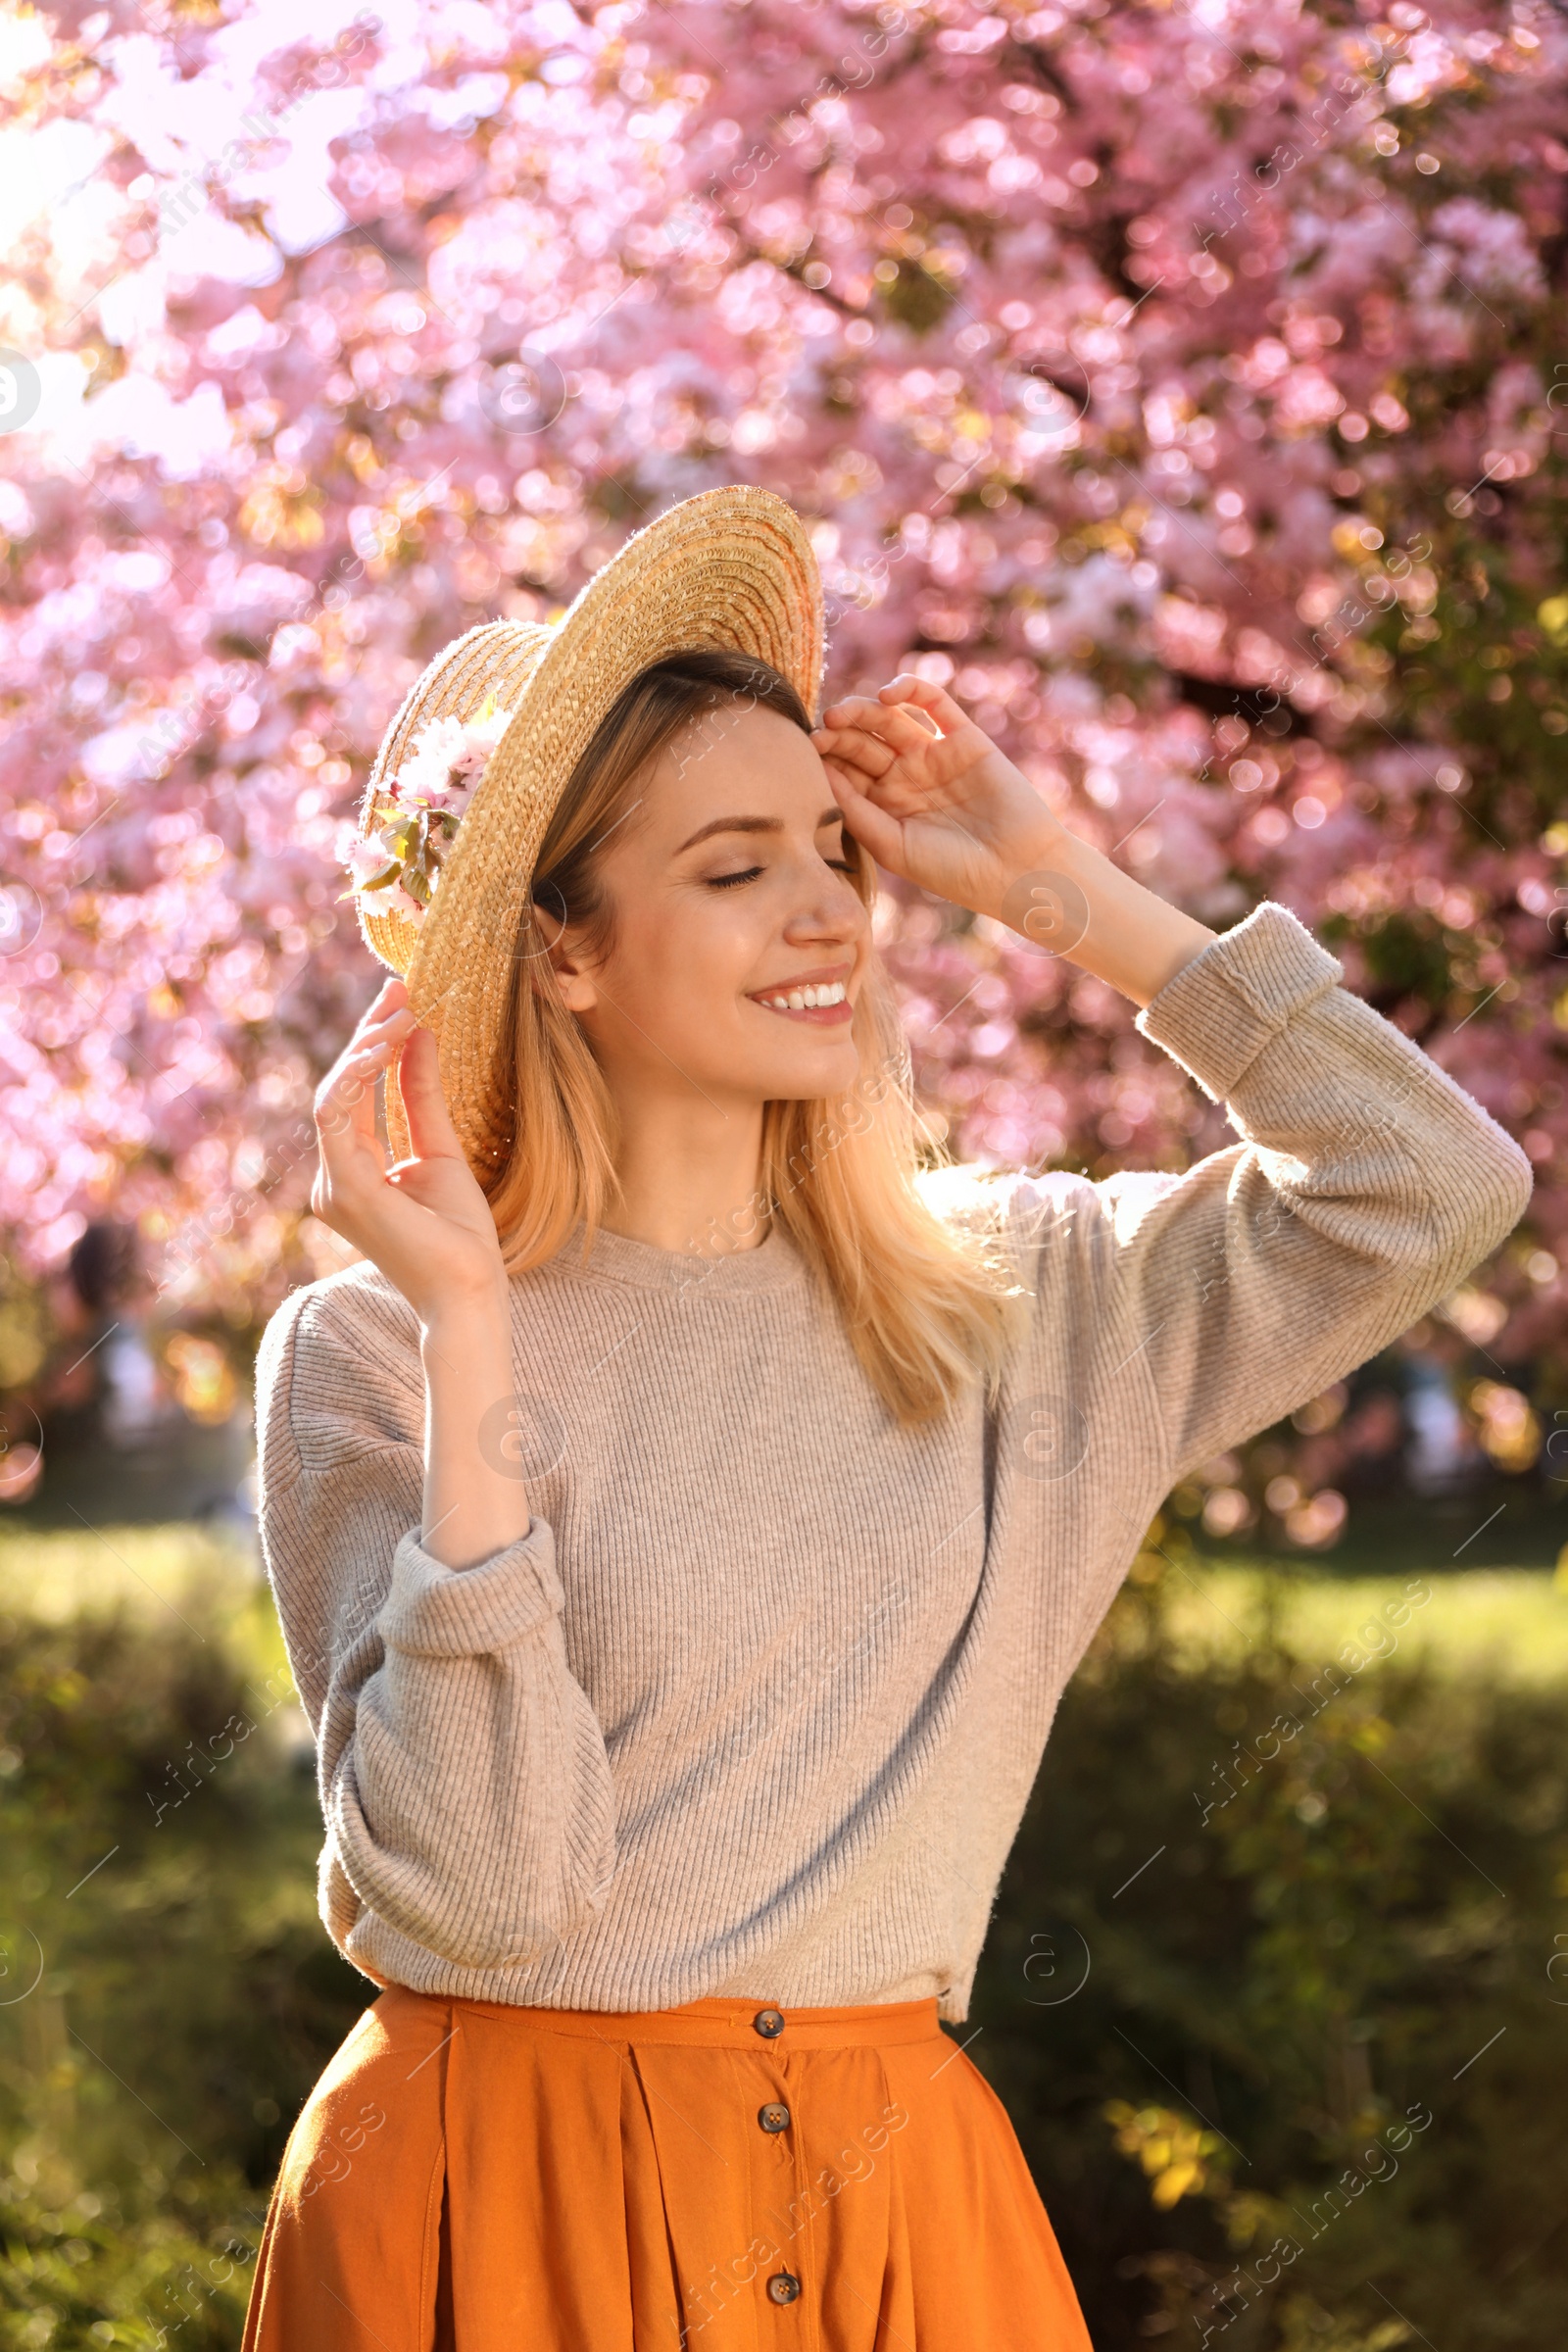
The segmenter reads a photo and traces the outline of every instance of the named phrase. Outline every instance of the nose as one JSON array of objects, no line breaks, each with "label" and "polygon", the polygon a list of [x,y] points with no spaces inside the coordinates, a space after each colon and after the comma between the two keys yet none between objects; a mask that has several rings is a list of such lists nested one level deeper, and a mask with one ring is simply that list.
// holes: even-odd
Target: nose
[{"label": "nose", "polygon": [[794,947],[815,943],[856,949],[869,928],[869,911],[847,876],[820,864],[803,889],[801,899],[784,923],[784,938]]}]

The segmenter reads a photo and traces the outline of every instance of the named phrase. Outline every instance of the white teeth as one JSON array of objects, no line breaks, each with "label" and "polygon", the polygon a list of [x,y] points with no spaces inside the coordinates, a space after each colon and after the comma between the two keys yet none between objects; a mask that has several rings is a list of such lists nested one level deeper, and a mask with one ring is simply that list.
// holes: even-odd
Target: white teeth
[{"label": "white teeth", "polygon": [[780,1010],[802,1010],[839,1004],[847,1001],[847,988],[843,982],[829,984],[810,985],[760,1000],[770,1008]]}]

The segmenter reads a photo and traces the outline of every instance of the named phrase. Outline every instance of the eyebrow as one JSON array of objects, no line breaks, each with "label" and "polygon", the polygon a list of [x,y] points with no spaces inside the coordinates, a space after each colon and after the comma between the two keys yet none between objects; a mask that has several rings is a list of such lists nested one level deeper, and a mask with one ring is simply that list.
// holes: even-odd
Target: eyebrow
[{"label": "eyebrow", "polygon": [[[773,817],[734,815],[714,819],[694,833],[676,852],[677,856],[712,836],[722,833],[760,834],[776,834],[784,831],[782,820]],[[819,830],[828,824],[843,823],[843,811],[835,806],[819,816],[815,830]]]}]

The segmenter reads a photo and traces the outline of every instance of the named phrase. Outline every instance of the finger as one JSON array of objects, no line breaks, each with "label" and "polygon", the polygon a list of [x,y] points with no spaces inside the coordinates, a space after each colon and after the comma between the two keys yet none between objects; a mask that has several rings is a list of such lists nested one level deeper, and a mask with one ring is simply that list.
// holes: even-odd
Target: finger
[{"label": "finger", "polygon": [[395,1008],[385,1018],[372,1023],[367,1018],[355,1032],[348,1050],[349,1054],[356,1055],[367,1050],[390,1043],[401,1044],[414,1028],[416,1017],[409,1006]]},{"label": "finger", "polygon": [[373,1051],[364,1057],[345,1054],[318,1091],[314,1109],[318,1143],[318,1165],[311,1202],[316,1215],[351,1239],[352,1203],[382,1177],[385,1159],[375,1128],[375,1077],[386,1056]]},{"label": "finger", "polygon": [[870,698],[853,697],[823,712],[824,722],[836,732],[858,731],[891,741],[902,750],[914,749],[942,739],[935,721],[918,710]]},{"label": "finger", "polygon": [[891,744],[900,756],[926,752],[943,739],[934,719],[915,707],[886,704],[880,701],[859,700],[852,707],[840,705],[836,730],[845,734],[861,732]]},{"label": "finger", "polygon": [[852,836],[877,862],[896,872],[903,872],[901,824],[867,798],[858,771],[830,757],[822,761],[834,797]]},{"label": "finger", "polygon": [[872,729],[893,746],[900,758],[907,762],[922,762],[943,740],[932,721],[923,713],[904,706],[879,706]]},{"label": "finger", "polygon": [[840,759],[859,771],[862,788],[871,790],[879,808],[896,818],[929,810],[942,801],[946,788],[944,777],[933,771],[923,753],[933,750],[935,741],[912,720],[907,720],[909,734],[916,740],[903,747],[890,745],[882,738],[863,736],[858,730],[847,729],[834,739],[831,752],[820,756]]},{"label": "finger", "polygon": [[354,1030],[318,1090],[317,1099],[318,1105],[338,1084],[339,1080],[368,1054],[377,1051],[389,1043],[399,1043],[410,1023],[400,1009],[392,1009],[382,1020],[372,1021],[368,1011]]},{"label": "finger", "polygon": [[453,1124],[441,1085],[437,1039],[429,1029],[416,1028],[404,1043],[397,1065],[397,1077],[407,1117],[413,1153],[418,1158],[463,1157],[462,1146]]},{"label": "finger", "polygon": [[836,728],[878,723],[883,715],[883,706],[873,698],[861,696],[848,697],[825,710],[822,715],[824,728]]},{"label": "finger", "polygon": [[883,776],[895,762],[898,754],[885,739],[857,727],[842,725],[830,732],[823,730],[813,734],[812,741],[820,756],[844,760],[861,767],[873,778]]},{"label": "finger", "polygon": [[360,1021],[376,1021],[397,1004],[407,1004],[409,994],[406,983],[398,978],[394,971],[388,971],[388,975],[360,1015]]},{"label": "finger", "polygon": [[397,975],[389,975],[361,1017],[356,1033],[381,1021],[401,1005],[407,1004],[407,992],[405,984]]},{"label": "finger", "polygon": [[360,1051],[347,1051],[318,1092],[315,1104],[316,1126],[324,1152],[328,1145],[342,1145],[344,1152],[376,1140],[375,1080],[389,1067],[398,1050],[396,1042]]},{"label": "finger", "polygon": [[903,708],[907,712],[910,707],[928,716],[941,734],[948,735],[971,723],[967,714],[944,689],[933,681],[908,672],[903,672],[879,691],[878,699],[887,709]]}]

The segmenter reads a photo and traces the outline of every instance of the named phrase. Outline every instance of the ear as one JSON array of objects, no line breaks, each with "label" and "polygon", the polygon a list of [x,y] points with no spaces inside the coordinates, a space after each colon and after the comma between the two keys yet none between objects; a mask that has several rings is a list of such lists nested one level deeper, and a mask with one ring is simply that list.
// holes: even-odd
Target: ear
[{"label": "ear", "polygon": [[580,934],[563,927],[549,947],[545,959],[534,964],[535,986],[548,990],[553,984],[564,1008],[575,1015],[590,1012],[598,1005],[598,992],[593,975],[595,966]]}]

